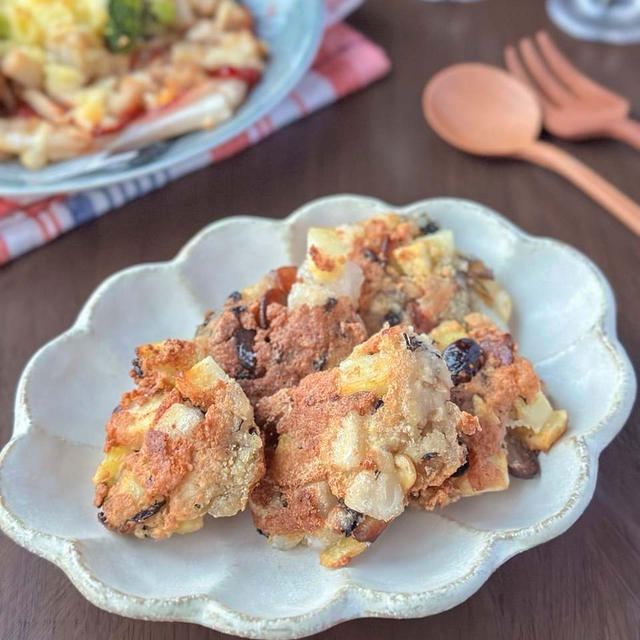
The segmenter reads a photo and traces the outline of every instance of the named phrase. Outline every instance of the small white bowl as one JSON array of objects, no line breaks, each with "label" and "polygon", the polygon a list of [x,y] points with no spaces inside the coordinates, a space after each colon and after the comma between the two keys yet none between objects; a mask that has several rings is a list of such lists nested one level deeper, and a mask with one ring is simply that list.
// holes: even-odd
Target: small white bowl
[{"label": "small white bowl", "polygon": [[[455,606],[473,594],[496,568],[515,554],[561,534],[579,517],[594,494],[599,454],[621,428],[629,414],[636,391],[633,369],[615,334],[615,307],[610,287],[598,269],[583,254],[557,241],[531,237],[480,204],[454,199],[433,199],[397,209],[378,200],[355,196],[335,196],[308,203],[284,221],[245,217],[225,219],[202,230],[171,262],[136,266],[110,277],[95,291],[70,329],[38,351],[24,371],[18,388],[13,436],[0,455],[0,527],[19,544],[58,565],[90,601],[106,610],[137,618],[194,622],[228,633],[259,638],[295,638],[316,632],[348,619],[369,616],[404,618],[430,615]],[[508,491],[464,500],[435,513],[411,511],[400,517],[368,551],[345,569],[330,571],[319,566],[316,551],[303,547],[287,553],[271,548],[252,526],[250,514],[208,521],[202,531],[156,543],[109,533],[98,521],[92,503],[91,475],[101,456],[103,425],[121,392],[131,386],[127,373],[135,345],[170,337],[190,337],[205,310],[218,307],[230,291],[252,283],[270,268],[300,262],[309,225],[333,225],[392,209],[409,214],[426,211],[439,223],[454,230],[459,249],[483,259],[510,293],[517,313],[512,327],[523,353],[533,361],[555,404],[569,410],[570,428],[548,455],[541,455],[542,476],[532,480],[513,480]]]}]

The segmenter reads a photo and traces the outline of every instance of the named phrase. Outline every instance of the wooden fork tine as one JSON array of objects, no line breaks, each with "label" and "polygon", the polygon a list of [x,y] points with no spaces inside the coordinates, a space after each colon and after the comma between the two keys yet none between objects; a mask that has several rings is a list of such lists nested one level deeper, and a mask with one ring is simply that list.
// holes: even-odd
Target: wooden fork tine
[{"label": "wooden fork tine", "polygon": [[537,98],[544,110],[553,107],[547,99],[544,94],[540,92],[539,88],[533,83],[521,62],[515,46],[509,45],[503,50],[503,55],[507,69],[511,74],[519,79],[533,90]]},{"label": "wooden fork tine", "polygon": [[560,105],[571,100],[573,96],[570,92],[555,79],[551,71],[547,68],[530,38],[523,38],[519,44],[520,53],[527,68],[529,73],[537,83],[544,94],[548,97],[551,102]]},{"label": "wooden fork tine", "polygon": [[538,44],[547,64],[555,73],[559,79],[579,97],[585,97],[589,95],[603,97],[620,97],[605,87],[597,83],[576,68],[557,47],[549,34],[545,31],[539,31],[535,37]]},{"label": "wooden fork tine", "polygon": [[503,55],[507,69],[510,73],[532,88],[537,92],[537,88],[534,87],[524,67],[521,62],[515,47],[513,45],[509,45],[503,50]]}]

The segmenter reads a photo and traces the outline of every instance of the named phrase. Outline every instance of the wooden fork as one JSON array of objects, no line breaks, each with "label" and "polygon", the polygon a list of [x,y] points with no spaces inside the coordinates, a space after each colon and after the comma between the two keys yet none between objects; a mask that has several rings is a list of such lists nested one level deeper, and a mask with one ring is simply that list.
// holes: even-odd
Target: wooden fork
[{"label": "wooden fork", "polygon": [[504,51],[504,58],[509,71],[532,87],[540,98],[545,129],[558,137],[577,140],[606,137],[616,138],[640,150],[640,122],[629,118],[630,104],[626,99],[592,80],[577,69],[559,50],[547,32],[541,31],[535,34],[536,46],[531,38],[523,38],[518,45],[520,56],[514,45],[507,46]]}]

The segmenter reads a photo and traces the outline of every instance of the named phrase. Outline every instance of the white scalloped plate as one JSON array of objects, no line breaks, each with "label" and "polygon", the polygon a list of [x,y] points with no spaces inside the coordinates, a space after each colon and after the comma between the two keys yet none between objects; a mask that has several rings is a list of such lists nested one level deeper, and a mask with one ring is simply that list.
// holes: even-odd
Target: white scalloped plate
[{"label": "white scalloped plate", "polygon": [[[291,638],[304,636],[351,618],[374,616],[402,618],[430,615],[453,607],[472,595],[498,566],[517,553],[555,537],[567,529],[586,508],[595,488],[599,453],[623,426],[633,403],[636,386],[632,367],[615,334],[615,307],[610,287],[598,269],[583,255],[558,241],[529,237],[499,215],[475,203],[452,199],[428,200],[398,209],[372,198],[337,196],[311,202],[283,221],[244,217],[226,219],[202,230],[171,262],[133,267],[108,278],[89,299],[73,327],[41,349],[27,365],[18,387],[13,437],[0,454],[0,526],[16,542],[59,566],[90,601],[108,611],[139,618],[194,622],[229,633],[251,637]],[[436,221],[454,230],[459,249],[484,259],[511,294],[518,312],[513,328],[523,353],[532,359],[556,405],[569,409],[570,429],[549,454],[541,456],[542,476],[530,481],[513,480],[509,491],[464,500],[437,513],[412,511],[399,518],[371,549],[347,568],[330,572],[319,565],[315,551],[303,548],[286,553],[272,548],[254,530],[249,515],[208,521],[200,532],[151,543],[110,533],[98,523],[92,499],[91,475],[101,455],[104,420],[130,383],[127,372],[134,345],[171,336],[189,337],[206,309],[218,307],[229,291],[249,284],[270,268],[301,261],[306,227],[351,221],[389,208],[409,213],[427,211]]]}]

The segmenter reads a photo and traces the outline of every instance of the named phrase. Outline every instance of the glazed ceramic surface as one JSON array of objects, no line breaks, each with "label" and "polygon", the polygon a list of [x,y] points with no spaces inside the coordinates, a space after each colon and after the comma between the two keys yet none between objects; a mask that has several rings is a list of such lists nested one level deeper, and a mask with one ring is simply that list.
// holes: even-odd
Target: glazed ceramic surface
[{"label": "glazed ceramic surface", "polygon": [[324,29],[323,0],[244,0],[255,18],[257,34],[269,45],[269,60],[262,78],[232,118],[209,131],[196,131],[171,140],[155,143],[135,152],[118,154],[115,158],[104,158],[103,154],[51,165],[40,170],[30,170],[15,162],[0,162],[0,192],[3,196],[16,195],[44,195],[85,190],[143,176],[187,161],[199,153],[220,145],[246,130],[279,103],[302,77],[312,63]]},{"label": "glazed ceramic surface", "polygon": [[[630,411],[636,390],[632,367],[615,334],[615,306],[610,288],[598,269],[578,251],[556,241],[528,236],[497,214],[476,203],[452,199],[431,199],[402,208],[358,196],[334,196],[309,203],[283,221],[246,217],[228,218],[203,229],[171,262],[136,266],[110,277],[92,294],[72,328],[42,348],[28,364],[19,383],[13,437],[0,455],[0,526],[16,542],[58,565],[86,597],[100,607],[123,615],[159,620],[190,621],[233,634],[263,638],[292,638],[307,635],[348,619],[367,616],[404,617],[426,616],[454,606],[472,595],[498,566],[515,554],[561,534],[579,517],[591,498],[596,482],[599,453],[622,427]],[[523,354],[532,360],[555,405],[568,409],[571,423],[566,434],[541,461],[542,474],[534,480],[512,480],[508,491],[466,499],[435,513],[409,511],[397,520],[371,548],[347,568],[330,571],[319,566],[316,550],[301,547],[287,553],[270,547],[254,529],[248,512],[234,518],[208,519],[200,532],[157,542],[111,534],[97,521],[91,477],[101,455],[104,424],[122,392],[132,386],[127,374],[135,345],[168,337],[191,337],[205,310],[219,308],[230,291],[252,283],[271,268],[302,261],[307,227],[344,223],[390,209],[410,214],[426,211],[441,225],[454,229],[458,249],[483,259],[512,296],[516,311],[512,327]]]}]

